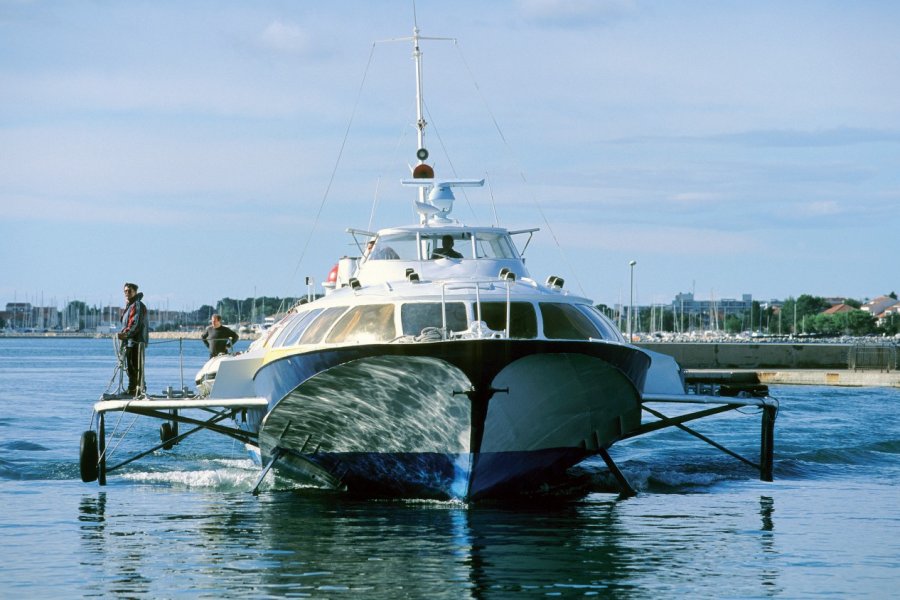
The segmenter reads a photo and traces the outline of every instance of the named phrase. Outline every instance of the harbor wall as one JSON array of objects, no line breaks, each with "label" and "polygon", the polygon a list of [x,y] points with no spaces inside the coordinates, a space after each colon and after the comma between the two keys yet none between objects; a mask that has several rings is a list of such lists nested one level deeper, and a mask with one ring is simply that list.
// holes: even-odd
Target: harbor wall
[{"label": "harbor wall", "polygon": [[847,369],[850,349],[850,344],[829,344],[825,343],[805,344],[777,343],[709,343],[642,342],[635,344],[645,349],[672,356],[684,369]]}]

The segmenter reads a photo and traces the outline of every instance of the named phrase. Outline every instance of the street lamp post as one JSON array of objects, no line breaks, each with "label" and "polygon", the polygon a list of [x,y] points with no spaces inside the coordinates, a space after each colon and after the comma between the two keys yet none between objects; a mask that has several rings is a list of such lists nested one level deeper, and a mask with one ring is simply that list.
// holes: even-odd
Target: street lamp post
[{"label": "street lamp post", "polygon": [[634,288],[634,268],[637,263],[634,259],[629,262],[630,270],[630,299],[627,323],[628,337],[628,341],[630,344],[633,340],[632,336],[633,332],[632,328],[633,318],[634,300],[633,296]]}]

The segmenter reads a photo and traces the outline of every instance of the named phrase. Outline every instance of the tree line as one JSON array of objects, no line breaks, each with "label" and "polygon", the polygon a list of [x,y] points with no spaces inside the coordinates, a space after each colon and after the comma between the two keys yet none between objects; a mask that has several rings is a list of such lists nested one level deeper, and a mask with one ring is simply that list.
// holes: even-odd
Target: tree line
[{"label": "tree line", "polygon": [[217,312],[222,318],[223,322],[236,324],[241,323],[261,323],[265,317],[283,314],[299,302],[305,302],[307,298],[285,297],[263,297],[240,299],[224,298],[218,301],[215,307],[208,305],[202,306],[199,311],[204,317],[203,323],[208,322],[211,315]]},{"label": "tree line", "polygon": [[[220,314],[225,323],[233,324],[263,322],[264,318],[286,312],[299,301],[305,302],[306,298],[257,297],[242,299],[223,298],[214,305],[205,304],[195,310],[181,311],[148,306],[152,328],[156,331],[175,331],[185,328],[192,328],[208,325],[212,314]],[[33,307],[30,313],[14,319],[5,319],[0,315],[0,329],[8,326],[17,328],[78,331],[87,330],[93,331],[101,327],[118,326],[121,313],[123,307],[90,305],[80,300],[73,300],[68,302],[62,310],[53,314],[46,307]],[[47,314],[38,317],[41,311]]]},{"label": "tree line", "polygon": [[[855,310],[831,314],[823,314],[832,304],[824,298],[805,294],[795,299],[790,297],[780,307],[764,306],[753,300],[750,310],[740,313],[720,314],[716,321],[719,329],[727,333],[751,332],[772,335],[800,334],[830,336],[847,335],[894,335],[900,332],[900,316],[894,315],[881,325],[877,324],[875,316],[861,309],[862,303],[851,298],[843,301]],[[265,317],[283,314],[298,302],[305,302],[307,298],[262,296],[242,299],[223,298],[214,305],[205,304],[193,311],[170,311],[151,307],[154,318],[154,330],[169,331],[208,325],[212,314],[219,313],[224,322],[230,324],[261,323]],[[709,315],[680,315],[670,306],[649,310],[647,306],[636,310],[633,320],[634,332],[681,332],[710,329]],[[102,323],[118,322],[119,307],[90,306],[79,300],[70,301],[57,317],[59,323],[44,323],[45,328],[94,329]],[[624,316],[603,304],[597,306],[614,320],[624,322]],[[9,325],[0,317],[0,328]],[[888,296],[897,300],[897,293],[891,292]]]},{"label": "tree line", "polygon": [[[637,306],[633,319],[633,331],[638,332],[683,332],[712,329],[711,322],[717,322],[719,331],[735,334],[746,332],[773,335],[861,336],[866,335],[894,335],[900,332],[900,316],[894,314],[879,326],[875,315],[861,309],[862,302],[847,298],[843,302],[854,309],[849,311],[830,314],[824,314],[833,304],[822,297],[804,294],[795,299],[790,297],[779,307],[770,305],[765,307],[757,301],[752,301],[750,309],[742,312],[725,314],[720,310],[714,321],[710,315],[681,315],[671,306],[651,308]],[[614,320],[624,322],[625,317],[604,304],[597,307]],[[889,297],[897,299],[896,292],[890,292]]]}]

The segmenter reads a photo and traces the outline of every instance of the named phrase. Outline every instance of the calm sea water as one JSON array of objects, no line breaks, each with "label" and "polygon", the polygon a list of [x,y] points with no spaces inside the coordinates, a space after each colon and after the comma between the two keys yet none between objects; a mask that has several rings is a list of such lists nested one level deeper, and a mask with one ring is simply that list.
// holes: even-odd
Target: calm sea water
[{"label": "calm sea water", "polygon": [[[468,507],[452,503],[385,501],[362,502],[290,489],[286,482],[268,482],[259,498],[248,493],[258,473],[237,444],[205,432],[111,474],[106,488],[80,482],[77,460],[80,433],[91,424],[91,406],[110,381],[114,365],[112,340],[0,339],[0,584],[3,597],[143,597],[496,598],[536,596],[643,598],[896,597],[900,574],[900,390],[871,388],[777,387],[771,391],[782,403],[776,427],[775,483],[762,483],[751,469],[680,431],[667,431],[614,446],[612,454],[641,494],[625,501],[610,493],[602,462],[584,464],[578,476],[586,494],[566,501]],[[198,341],[184,341],[183,369],[177,343],[153,344],[148,352],[148,381],[152,391],[181,386],[181,372],[189,385],[206,352]],[[695,427],[751,459],[758,456],[760,416],[753,410],[716,417]],[[125,458],[158,442],[158,422],[113,414],[107,420],[108,433],[127,433],[110,460]]]}]

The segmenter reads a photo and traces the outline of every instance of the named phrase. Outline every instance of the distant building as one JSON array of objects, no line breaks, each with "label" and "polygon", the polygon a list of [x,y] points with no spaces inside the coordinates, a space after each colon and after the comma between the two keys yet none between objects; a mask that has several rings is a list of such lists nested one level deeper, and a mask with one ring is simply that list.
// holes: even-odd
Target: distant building
[{"label": "distant building", "polygon": [[880,296],[862,305],[861,310],[868,312],[873,316],[877,317],[886,311],[886,310],[895,306],[899,303],[898,300],[888,296]]},{"label": "distant building", "polygon": [[58,326],[59,318],[57,307],[35,307],[31,303],[23,302],[6,303],[6,310],[0,316],[7,322],[7,326],[14,329],[51,329]]},{"label": "distant building", "polygon": [[833,307],[839,305],[845,304],[847,298],[843,297],[833,297],[829,298],[824,298],[824,301]]},{"label": "distant building", "polygon": [[672,303],[676,324],[684,323],[684,328],[695,327],[704,329],[716,326],[720,329],[724,324],[725,318],[729,315],[742,315],[752,310],[753,300],[751,294],[743,294],[740,300],[727,298],[704,300],[696,300],[693,293],[678,293]]},{"label": "distant building", "polygon": [[834,305],[822,312],[822,314],[830,315],[840,313],[844,313],[853,311],[857,309],[850,305],[842,303]]},{"label": "distant building", "polygon": [[876,325],[883,327],[891,321],[900,317],[900,302],[897,302],[876,316]]},{"label": "distant building", "polygon": [[23,302],[6,303],[6,311],[5,311],[10,318],[20,317],[24,317],[31,314],[32,310],[32,306],[31,303]]}]

